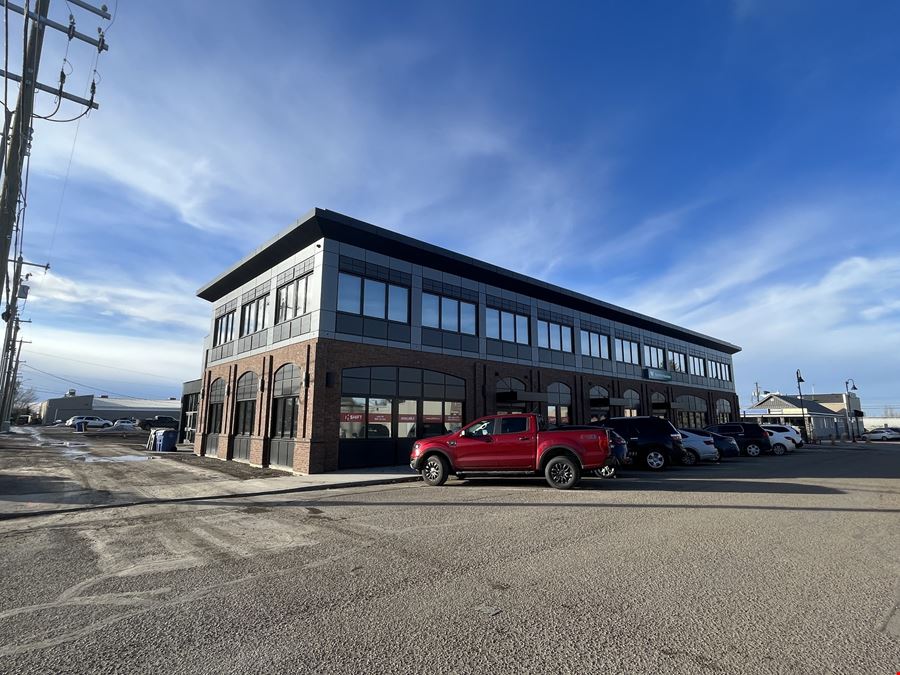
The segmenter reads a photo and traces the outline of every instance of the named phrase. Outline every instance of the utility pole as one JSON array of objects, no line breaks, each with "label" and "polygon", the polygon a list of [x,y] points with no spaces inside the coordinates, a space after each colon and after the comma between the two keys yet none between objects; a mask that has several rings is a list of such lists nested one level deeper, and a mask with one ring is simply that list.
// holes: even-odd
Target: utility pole
[{"label": "utility pole", "polygon": [[[29,266],[37,267],[45,270],[49,270],[49,264],[42,265],[25,262],[21,255],[14,261],[9,261],[15,263],[13,280],[8,306],[1,316],[6,322],[5,334],[0,361],[0,402],[5,398],[7,390],[15,384],[15,380],[8,380],[9,366],[14,348],[15,339],[13,332],[18,330],[19,319],[18,314],[18,299],[27,299],[28,287],[22,284],[22,266]],[[26,281],[31,274],[26,274]],[[2,412],[2,406],[0,406],[0,412]]]},{"label": "utility pole", "polygon": [[15,113],[15,120],[10,133],[2,192],[0,196],[0,274],[0,290],[4,287],[7,275],[7,266],[13,234],[18,214],[18,201],[22,180],[22,169],[30,139],[34,100],[46,21],[50,0],[37,0],[36,9],[37,20],[33,22],[26,44],[21,85]]},{"label": "utility pole", "polygon": [[18,348],[16,352],[15,362],[12,374],[12,385],[8,389],[8,393],[4,401],[3,412],[3,426],[8,429],[11,414],[14,403],[14,399],[17,391],[17,384],[16,384],[21,355],[22,345],[24,341],[20,337]]}]

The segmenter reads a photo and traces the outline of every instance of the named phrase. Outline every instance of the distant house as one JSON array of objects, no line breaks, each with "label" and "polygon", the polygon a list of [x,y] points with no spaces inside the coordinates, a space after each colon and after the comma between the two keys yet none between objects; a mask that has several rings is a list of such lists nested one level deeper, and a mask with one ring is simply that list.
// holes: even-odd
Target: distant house
[{"label": "distant house", "polygon": [[[832,437],[838,438],[849,435],[844,394],[822,394],[803,396],[802,405],[799,396],[787,395],[776,392],[767,395],[752,407],[741,411],[742,419],[761,423],[790,424],[802,429],[806,426],[808,434],[814,438],[825,439]],[[858,435],[862,429],[861,425],[857,426],[859,417],[854,416],[854,411],[860,410],[859,398],[851,394],[850,403],[850,416],[853,421],[853,431]],[[804,414],[807,421],[804,426]]]},{"label": "distant house", "polygon": [[181,402],[176,398],[162,400],[142,399],[110,398],[104,395],[79,395],[71,389],[65,396],[46,400],[39,405],[42,423],[46,425],[59,421],[64,421],[73,416],[84,415],[96,416],[114,421],[119,418],[134,417],[139,419],[160,415],[170,416],[179,419]]}]

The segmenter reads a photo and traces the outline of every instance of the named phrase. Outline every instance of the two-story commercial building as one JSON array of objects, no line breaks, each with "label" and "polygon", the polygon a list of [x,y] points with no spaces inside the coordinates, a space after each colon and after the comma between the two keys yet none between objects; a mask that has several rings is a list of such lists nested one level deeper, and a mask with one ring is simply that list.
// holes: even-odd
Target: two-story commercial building
[{"label": "two-story commercial building", "polygon": [[662,415],[683,426],[735,420],[739,409],[734,387],[732,358],[737,346],[327,210],[316,209],[197,291],[213,305],[200,397],[195,453],[310,473],[346,468],[406,463],[415,439],[455,429],[478,416],[502,411],[538,411],[552,424],[584,423],[592,416]]}]

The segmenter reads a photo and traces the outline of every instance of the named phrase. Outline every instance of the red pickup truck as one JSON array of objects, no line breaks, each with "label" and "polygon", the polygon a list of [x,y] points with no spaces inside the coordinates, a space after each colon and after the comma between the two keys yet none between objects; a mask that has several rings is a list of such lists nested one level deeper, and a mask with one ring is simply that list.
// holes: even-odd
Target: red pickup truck
[{"label": "red pickup truck", "polygon": [[582,472],[604,467],[610,459],[609,440],[606,430],[599,428],[561,429],[547,430],[542,418],[534,414],[513,414],[483,417],[453,433],[425,439],[414,443],[409,465],[421,474],[426,483],[433,486],[442,485],[451,474],[494,472],[526,472],[530,474],[543,474],[552,487],[560,489],[571,488],[578,482]]}]

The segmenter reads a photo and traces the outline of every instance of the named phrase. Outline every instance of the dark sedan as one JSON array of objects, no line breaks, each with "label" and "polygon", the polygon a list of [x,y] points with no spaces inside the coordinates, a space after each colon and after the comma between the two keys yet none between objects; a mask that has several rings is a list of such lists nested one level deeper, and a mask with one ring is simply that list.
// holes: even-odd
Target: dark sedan
[{"label": "dark sedan", "polygon": [[730,437],[706,430],[694,428],[686,428],[685,430],[691,433],[702,436],[711,438],[714,442],[715,448],[719,451],[720,457],[724,458],[731,457],[740,457],[740,449],[735,439]]}]

